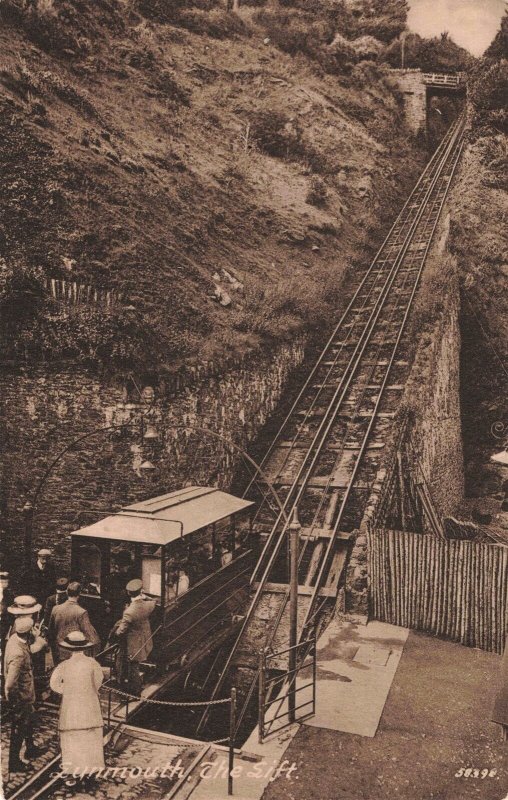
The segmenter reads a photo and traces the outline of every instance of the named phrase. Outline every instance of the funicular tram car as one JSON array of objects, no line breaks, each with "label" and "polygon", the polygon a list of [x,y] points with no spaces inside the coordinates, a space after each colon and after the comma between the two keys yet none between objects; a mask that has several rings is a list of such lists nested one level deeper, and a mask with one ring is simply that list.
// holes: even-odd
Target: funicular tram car
[{"label": "funicular tram car", "polygon": [[[71,533],[71,573],[82,583],[81,603],[88,609],[91,620],[104,639],[121,612],[123,598],[112,614],[110,603],[112,580],[118,594],[129,579],[137,577],[142,580],[144,594],[156,600],[157,606],[151,620],[154,649],[150,656],[152,666],[177,675],[224,642],[240,624],[249,594],[249,580],[253,565],[252,534],[252,511],[254,504],[217,489],[192,486],[131,505],[110,516]],[[114,573],[118,561],[128,568],[124,573]]]}]

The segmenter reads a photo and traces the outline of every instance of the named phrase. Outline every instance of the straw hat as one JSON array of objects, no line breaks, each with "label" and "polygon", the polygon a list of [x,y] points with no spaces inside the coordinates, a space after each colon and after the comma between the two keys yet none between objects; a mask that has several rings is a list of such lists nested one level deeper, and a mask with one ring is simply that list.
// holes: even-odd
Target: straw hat
[{"label": "straw hat", "polygon": [[91,646],[91,643],[82,632],[78,630],[68,632],[64,639],[58,642],[59,646],[71,650],[83,650]]},{"label": "straw hat", "polygon": [[13,605],[8,607],[8,613],[18,616],[21,615],[31,615],[37,613],[41,610],[42,606],[41,604],[37,602],[35,597],[27,595],[24,595],[15,597]]},{"label": "straw hat", "polygon": [[32,630],[33,626],[33,621],[31,617],[23,616],[19,616],[14,622],[14,632],[19,634],[23,634],[27,633]]}]

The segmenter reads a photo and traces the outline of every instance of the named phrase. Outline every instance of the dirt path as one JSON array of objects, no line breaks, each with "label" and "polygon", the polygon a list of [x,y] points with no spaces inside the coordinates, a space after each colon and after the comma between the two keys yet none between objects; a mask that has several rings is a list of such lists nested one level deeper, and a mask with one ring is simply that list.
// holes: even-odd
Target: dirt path
[{"label": "dirt path", "polygon": [[[265,792],[263,800],[377,800],[467,800],[472,797],[487,800],[503,800],[508,792],[508,744],[501,742],[500,729],[489,721],[490,709],[497,682],[499,656],[410,632],[384,711],[376,737],[372,739],[303,726],[285,754],[287,760],[296,762],[298,768],[291,776],[277,779]],[[478,770],[480,775],[458,776],[468,767]],[[496,770],[495,775],[482,778],[482,771]]]}]

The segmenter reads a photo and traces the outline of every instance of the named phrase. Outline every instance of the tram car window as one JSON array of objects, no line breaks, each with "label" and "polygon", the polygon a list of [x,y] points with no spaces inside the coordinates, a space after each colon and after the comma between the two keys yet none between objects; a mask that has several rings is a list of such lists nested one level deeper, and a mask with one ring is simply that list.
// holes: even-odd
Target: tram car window
[{"label": "tram car window", "polygon": [[77,561],[78,562],[77,579],[82,587],[82,594],[87,594],[93,596],[99,596],[101,589],[101,570],[102,558],[100,548],[93,544],[82,543],[79,549]]},{"label": "tram car window", "polygon": [[192,652],[197,656],[229,636],[238,624],[243,606],[250,596],[249,577],[252,567],[252,547],[238,547],[238,540],[247,530],[252,540],[252,516],[254,505],[251,501],[236,497],[216,488],[193,486],[133,504],[105,518],[72,532],[71,573],[86,581],[86,603],[92,620],[103,621],[103,628],[111,627],[121,616],[128,600],[124,587],[133,578],[142,578],[143,592],[156,599],[157,609],[151,621],[154,638],[153,662],[179,670]]}]

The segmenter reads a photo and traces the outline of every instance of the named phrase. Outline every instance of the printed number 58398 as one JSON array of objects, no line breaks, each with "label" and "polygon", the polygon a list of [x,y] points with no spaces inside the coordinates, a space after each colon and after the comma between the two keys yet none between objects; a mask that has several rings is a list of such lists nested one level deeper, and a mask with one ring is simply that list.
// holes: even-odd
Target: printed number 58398
[{"label": "printed number 58398", "polygon": [[497,774],[497,769],[494,768],[490,769],[487,768],[479,769],[468,767],[460,767],[456,773],[454,777],[461,778],[459,777],[470,778],[468,777],[485,779],[487,777],[495,777]]}]

